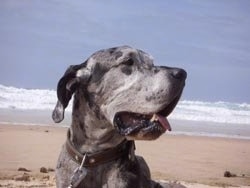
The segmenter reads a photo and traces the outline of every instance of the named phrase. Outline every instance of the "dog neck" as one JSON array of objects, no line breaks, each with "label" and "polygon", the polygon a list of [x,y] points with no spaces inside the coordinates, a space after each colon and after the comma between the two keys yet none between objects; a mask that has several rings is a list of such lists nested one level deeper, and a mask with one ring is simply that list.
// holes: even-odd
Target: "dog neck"
[{"label": "dog neck", "polygon": [[73,106],[72,119],[72,123],[70,129],[71,134],[70,140],[79,152],[84,153],[86,152],[93,153],[115,147],[121,143],[125,138],[119,134],[110,123],[105,118],[101,113],[98,106],[89,100],[91,99],[86,100],[86,95],[82,94],[84,93],[80,91],[75,93]]},{"label": "dog neck", "polygon": [[92,167],[100,165],[108,162],[115,161],[115,160],[120,158],[125,157],[132,161],[136,160],[135,159],[135,146],[134,141],[129,141],[125,140],[121,143],[113,148],[107,149],[101,152],[91,153],[83,153],[79,152],[71,142],[70,139],[70,131],[68,131],[67,136],[66,146],[66,150],[73,160],[84,167]]}]

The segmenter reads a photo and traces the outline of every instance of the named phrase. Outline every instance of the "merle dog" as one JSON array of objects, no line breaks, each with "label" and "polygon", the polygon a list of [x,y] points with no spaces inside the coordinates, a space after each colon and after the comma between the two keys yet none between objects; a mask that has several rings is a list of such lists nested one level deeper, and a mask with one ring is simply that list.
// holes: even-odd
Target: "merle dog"
[{"label": "merle dog", "polygon": [[134,155],[134,140],[154,140],[171,128],[166,117],[170,114],[176,105],[182,93],[185,83],[186,73],[183,69],[160,66],[153,65],[153,58],[148,54],[140,50],[127,46],[120,47],[112,48],[98,51],[92,55],[82,64],[70,66],[58,83],[57,92],[58,101],[52,115],[55,122],[60,123],[64,118],[64,111],[68,104],[73,94],[74,94],[72,117],[72,123],[68,132],[67,140],[63,147],[59,157],[56,172],[57,187],[63,188],[68,187],[73,187],[96,188],[102,187],[113,188],[142,188],[161,187],[163,186],[151,180],[149,168],[143,158]]}]

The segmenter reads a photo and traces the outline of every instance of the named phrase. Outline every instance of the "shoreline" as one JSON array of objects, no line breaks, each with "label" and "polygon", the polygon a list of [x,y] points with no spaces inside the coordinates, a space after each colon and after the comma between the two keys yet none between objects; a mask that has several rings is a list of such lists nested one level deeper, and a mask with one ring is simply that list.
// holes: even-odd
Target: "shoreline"
[{"label": "shoreline", "polygon": [[[250,186],[250,166],[248,165],[250,160],[250,140],[235,139],[227,138],[217,138],[197,136],[171,135],[164,135],[154,141],[136,141],[136,154],[143,156],[150,168],[153,179],[158,180],[183,182],[188,187],[195,187],[196,183],[214,186]],[[31,170],[31,172],[25,172],[30,175],[31,181],[23,183],[35,184],[39,183],[44,186],[55,186],[54,171],[44,175],[38,171],[42,167],[55,169],[56,163],[61,147],[66,139],[67,127],[63,127],[54,125],[48,126],[8,125],[0,124],[0,148],[1,152],[0,159],[0,185],[5,185],[7,182],[16,186],[19,182],[12,179],[25,173],[16,170],[21,167]],[[240,177],[225,178],[222,174],[227,170],[238,175]],[[243,178],[242,174],[246,175]]]},{"label": "shoreline", "polygon": [[[201,132],[197,132],[179,131],[180,128],[178,128],[179,125],[174,125],[174,127],[175,129],[170,132],[165,133],[166,135],[179,136],[187,136],[202,137],[221,138],[235,139],[246,140],[250,140],[250,136],[232,135],[225,134],[221,133],[213,133]],[[0,121],[0,125],[17,126],[33,126],[50,127],[69,128],[69,125],[63,124],[58,125],[60,124],[51,123],[51,125],[50,125],[47,123],[29,123],[21,122],[23,123],[14,122]],[[197,123],[201,123],[201,124],[205,122],[194,122]],[[170,122],[172,123],[170,124],[176,124],[174,123]],[[176,128],[177,127],[177,131],[175,130]],[[184,119],[183,122],[185,122]],[[70,124],[69,121],[68,123]],[[192,122],[191,120],[190,122]]]},{"label": "shoreline", "polygon": [[[246,124],[240,124],[224,123],[201,121],[171,119],[171,114],[168,119],[171,125],[173,131],[166,134],[175,135],[183,135],[213,137],[231,138],[240,139],[250,139],[250,126]],[[63,122],[59,124],[55,124],[51,118],[52,110],[47,109],[43,110],[32,110],[10,109],[0,109],[0,124],[26,125],[43,126],[59,126],[68,127],[71,123],[71,112],[66,110],[65,113],[65,117]]]}]

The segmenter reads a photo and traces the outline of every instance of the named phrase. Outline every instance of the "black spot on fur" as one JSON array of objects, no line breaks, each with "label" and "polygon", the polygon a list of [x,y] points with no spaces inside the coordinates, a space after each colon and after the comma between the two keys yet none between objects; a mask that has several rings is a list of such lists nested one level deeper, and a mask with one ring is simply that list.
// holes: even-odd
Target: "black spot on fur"
[{"label": "black spot on fur", "polygon": [[79,109],[80,103],[79,99],[75,94],[74,103],[74,109]]},{"label": "black spot on fur", "polygon": [[[85,132],[84,130],[86,129],[84,128],[85,126],[83,122],[79,122],[79,125],[78,125],[80,129],[84,131]],[[88,135],[84,134],[86,138],[88,137],[86,136]]]},{"label": "black spot on fur", "polygon": [[156,75],[160,70],[159,68],[154,68],[153,70]]},{"label": "black spot on fur", "polygon": [[120,51],[118,51],[114,54],[115,56],[115,58],[116,60],[124,54]]},{"label": "black spot on fur", "polygon": [[91,79],[92,82],[98,82],[108,70],[107,68],[100,63],[96,63],[96,65],[95,65]]},{"label": "black spot on fur", "polygon": [[132,72],[132,67],[125,66],[121,68],[121,72],[127,75],[130,75]]},{"label": "black spot on fur", "polygon": [[111,48],[108,50],[111,55],[114,55],[115,60],[116,60],[124,54],[120,51],[117,51],[117,48]]},{"label": "black spot on fur", "polygon": [[96,117],[101,120],[101,119],[105,119],[104,115],[101,112],[100,108],[95,102],[95,95],[97,94],[92,93],[84,92],[84,97],[86,100],[86,101],[93,112],[95,112]]},{"label": "black spot on fur", "polygon": [[110,54],[113,54],[116,50],[118,48],[115,47],[113,48],[111,48],[108,50]]},{"label": "black spot on fur", "polygon": [[133,66],[134,64],[134,60],[131,58],[128,59],[121,64],[123,64],[129,66]]},{"label": "black spot on fur", "polygon": [[145,98],[147,102],[149,102],[153,100],[157,100],[155,99],[157,98],[155,94],[150,95],[152,96],[146,96]]},{"label": "black spot on fur", "polygon": [[83,89],[83,95],[90,108],[92,108],[93,107],[95,103],[94,102],[94,94],[89,93],[84,87]]}]

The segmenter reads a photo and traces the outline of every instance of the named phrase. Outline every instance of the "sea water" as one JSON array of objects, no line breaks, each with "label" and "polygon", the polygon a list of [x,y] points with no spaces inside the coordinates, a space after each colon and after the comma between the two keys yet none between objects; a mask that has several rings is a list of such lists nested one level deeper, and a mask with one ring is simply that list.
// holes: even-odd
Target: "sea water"
[{"label": "sea water", "polygon": [[[172,114],[168,118],[172,126],[173,131],[172,134],[199,135],[208,136],[232,137],[239,138],[250,139],[250,104],[244,103],[215,102],[192,101],[182,100],[181,99]],[[55,125],[52,120],[51,115],[56,103],[57,99],[55,90],[35,89],[29,89],[9,87],[0,84],[0,123],[15,124],[46,125]],[[69,126],[71,121],[70,117],[72,106],[72,101],[66,110],[65,120],[60,125],[65,126]]]}]

